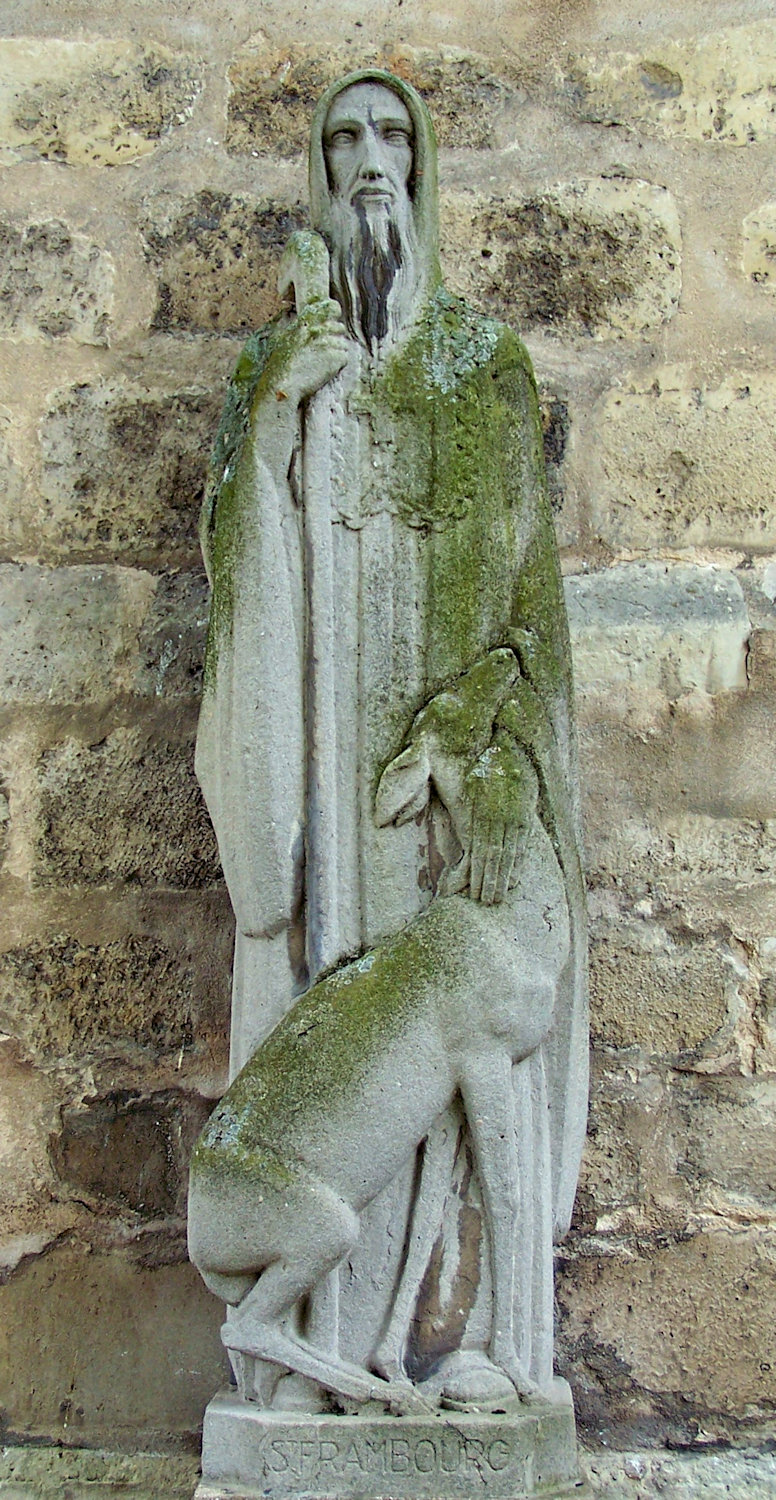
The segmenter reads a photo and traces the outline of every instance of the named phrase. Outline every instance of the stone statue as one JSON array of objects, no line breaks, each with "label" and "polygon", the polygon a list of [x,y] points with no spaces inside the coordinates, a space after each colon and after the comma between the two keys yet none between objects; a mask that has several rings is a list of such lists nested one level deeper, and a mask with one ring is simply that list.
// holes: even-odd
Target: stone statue
[{"label": "stone statue", "polygon": [[544,476],[540,419],[529,359],[516,335],[444,290],[438,266],[436,156],[432,125],[420,97],[403,81],[373,68],[349,76],[324,94],[311,125],[310,182],[313,232],[293,235],[281,268],[281,289],[294,289],[297,306],[248,341],[230,386],[203,514],[202,543],[213,592],[196,766],[216,831],[236,922],[230,1085],[200,1139],[191,1165],[189,1251],[209,1287],[231,1306],[222,1332],[244,1408],[271,1414],[392,1411],[414,1421],[443,1409],[488,1414],[552,1398],[552,1244],[570,1220],[584,1130],[587,1082],[585,940],[568,633]]}]

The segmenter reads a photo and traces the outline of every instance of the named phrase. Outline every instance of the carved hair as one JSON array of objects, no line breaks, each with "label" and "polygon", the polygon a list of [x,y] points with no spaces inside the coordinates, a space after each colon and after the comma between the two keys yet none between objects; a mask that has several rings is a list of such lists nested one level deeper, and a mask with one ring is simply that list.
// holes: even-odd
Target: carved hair
[{"label": "carved hair", "polygon": [[417,290],[417,238],[409,198],[403,194],[394,204],[373,205],[357,199],[353,205],[341,198],[334,198],[331,207],[332,269],[333,288],[342,306],[346,325],[353,337],[359,339],[373,354],[381,347],[393,344],[412,318]]}]

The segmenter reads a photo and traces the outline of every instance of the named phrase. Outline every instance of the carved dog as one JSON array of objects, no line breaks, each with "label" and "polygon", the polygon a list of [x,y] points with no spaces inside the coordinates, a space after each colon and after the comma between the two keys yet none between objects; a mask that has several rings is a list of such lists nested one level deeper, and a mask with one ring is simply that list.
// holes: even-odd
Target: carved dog
[{"label": "carved dog", "polygon": [[[519,1178],[513,1122],[512,1067],[540,1047],[552,1025],[557,979],[568,954],[568,917],[563,880],[550,839],[537,813],[537,776],[520,749],[513,752],[509,811],[498,837],[484,840],[485,854],[477,854],[477,821],[472,815],[471,762],[439,734],[440,719],[425,710],[404,752],[387,768],[377,795],[377,819],[384,823],[412,816],[434,790],[447,810],[462,854],[441,892],[477,884],[481,897],[439,893],[424,913],[373,951],[320,980],[304,995],[255,1054],[220,1102],[198,1142],[192,1162],[189,1207],[189,1251],[210,1289],[236,1307],[222,1333],[229,1349],[307,1375],[341,1396],[364,1400],[377,1397],[398,1409],[410,1409],[415,1399],[407,1381],[380,1378],[287,1332],[282,1322],[294,1304],[346,1256],[358,1237],[360,1212],[394,1177],[428,1135],[437,1117],[460,1094],[474,1147],[488,1223],[494,1293],[490,1359],[523,1395],[532,1388],[516,1356],[513,1328],[515,1239]],[[502,701],[519,672],[512,652],[498,651],[468,674],[454,704],[479,701],[482,724],[474,739],[491,743],[495,704],[480,708],[485,687]]]}]

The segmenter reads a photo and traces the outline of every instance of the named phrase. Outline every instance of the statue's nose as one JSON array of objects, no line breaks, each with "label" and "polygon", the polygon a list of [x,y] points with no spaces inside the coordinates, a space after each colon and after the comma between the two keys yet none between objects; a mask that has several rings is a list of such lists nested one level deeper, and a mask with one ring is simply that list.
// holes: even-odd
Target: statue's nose
[{"label": "statue's nose", "polygon": [[370,131],[365,135],[364,146],[364,152],[362,164],[361,175],[370,180],[383,176],[383,168],[379,143],[374,132]]}]

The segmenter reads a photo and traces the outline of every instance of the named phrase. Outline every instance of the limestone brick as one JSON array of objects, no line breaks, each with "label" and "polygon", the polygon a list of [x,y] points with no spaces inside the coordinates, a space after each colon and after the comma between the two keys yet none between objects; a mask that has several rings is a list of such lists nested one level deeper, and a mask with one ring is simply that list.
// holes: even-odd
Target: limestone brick
[{"label": "limestone brick", "polygon": [[54,392],[39,430],[43,474],[35,503],[20,513],[18,504],[9,503],[2,527],[15,546],[65,557],[84,555],[130,561],[191,557],[197,547],[197,525],[209,452],[219,418],[220,392],[194,387],[172,390],[144,387],[119,378],[90,385],[81,385]]},{"label": "limestone brick", "polygon": [[[757,933],[773,914],[772,820],[776,817],[776,785],[771,744],[774,704],[772,694],[749,689],[712,698],[693,693],[650,716],[643,703],[620,702],[620,714],[608,719],[610,703],[598,697],[599,719],[583,723],[580,739],[586,818],[593,867],[605,882],[637,894],[681,894],[682,902],[706,903],[705,888],[716,891],[728,912],[737,907],[744,932]],[[581,702],[586,714],[593,705]]]},{"label": "limestone brick", "polygon": [[146,1097],[131,1089],[114,1089],[108,1094],[88,1098],[62,1110],[59,1128],[50,1140],[51,1159],[61,1183],[82,1198],[86,1194],[96,1209],[103,1204],[151,1218],[185,1213],[188,1159],[194,1142],[210,1111],[209,1103],[179,1090],[154,1091]]},{"label": "limestone brick", "polygon": [[307,220],[306,209],[274,200],[260,200],[208,189],[186,199],[158,199],[149,204],[143,230],[148,259],[156,268],[159,281],[158,300],[152,326],[158,330],[246,334],[276,314],[280,306],[276,285],[278,259],[290,233]]},{"label": "limestone brick", "polygon": [[174,738],[142,728],[119,728],[93,745],[70,737],[44,753],[39,767],[41,823],[38,851],[38,878],[45,884],[96,886],[123,882],[140,886],[186,888],[209,885],[219,878],[220,868],[214,835],[193,770],[193,742],[176,743]]},{"label": "limestone brick", "polygon": [[0,566],[0,692],[6,703],[73,703],[91,699],[104,699],[132,689],[139,668],[138,632],[150,605],[156,584],[150,575],[129,569],[77,567],[59,570],[7,564]]},{"label": "limestone brick", "polygon": [[4,547],[3,530],[10,530],[18,513],[22,492],[22,479],[21,472],[13,457],[10,444],[11,422],[10,413],[4,408],[0,408],[0,555]]},{"label": "limestone brick", "polygon": [[8,845],[10,821],[10,809],[7,788],[0,781],[0,870],[2,868]]},{"label": "limestone brick", "polygon": [[580,1183],[573,1217],[577,1233],[611,1238],[630,1232],[681,1232],[686,1226],[692,1202],[687,1182],[678,1174],[676,1158],[676,1112],[662,1066],[643,1059],[636,1063],[631,1053],[625,1058],[594,1051],[592,1058],[590,1107]]},{"label": "limestone brick", "polygon": [[117,165],[133,161],[153,151],[164,134],[188,118],[201,87],[201,70],[192,63],[161,46],[143,47],[129,41],[52,39],[6,38],[0,42],[0,163],[37,158],[86,166]]},{"label": "limestone brick", "polygon": [[[728,891],[749,892],[754,902],[757,892],[771,882],[776,865],[776,822],[772,819],[746,819],[674,810],[661,806],[619,808],[614,817],[611,800],[607,810],[591,801],[586,822],[589,876],[597,886],[611,884],[634,899],[652,899],[666,906],[674,905],[705,888],[712,892],[724,885]],[[710,779],[715,762],[707,767]]]},{"label": "limestone brick", "polygon": [[157,939],[134,934],[101,945],[85,943],[63,935],[9,950],[0,956],[0,1028],[15,1040],[25,1058],[51,1063],[72,1055],[82,1058],[103,1054],[132,1053],[137,1047],[169,1052],[193,1045],[195,1018],[194,978],[191,956]]},{"label": "limestone brick", "polygon": [[182,1262],[147,1270],[142,1265],[142,1242],[130,1251],[103,1253],[84,1244],[53,1249],[47,1256],[22,1266],[0,1289],[0,1397],[12,1431],[95,1445],[107,1430],[120,1445],[139,1449],[170,1444],[170,1437],[196,1434],[207,1399],[224,1380],[223,1352],[218,1335],[223,1306],[207,1292],[194,1268]]},{"label": "limestone brick", "polygon": [[22,224],[5,217],[0,219],[0,335],[21,339],[68,337],[82,344],[105,345],[113,309],[115,269],[111,256],[83,232],[69,226],[63,219],[53,217]]},{"label": "limestone brick", "polygon": [[48,1152],[48,1139],[57,1122],[57,1097],[53,1082],[29,1063],[20,1063],[7,1039],[0,1046],[0,1279],[27,1254],[35,1254],[49,1243],[47,1231],[56,1235],[62,1221],[57,1213],[42,1227],[41,1201],[50,1209],[49,1196],[53,1178]]},{"label": "limestone brick", "polygon": [[106,701],[127,693],[153,698],[191,698],[200,688],[207,613],[207,585],[203,573],[169,573],[154,576],[137,568],[77,566],[53,569],[38,565],[0,565],[0,691],[7,704],[71,704]]},{"label": "limestone brick", "polygon": [[743,271],[757,285],[776,291],[776,202],[767,202],[747,216],[743,222]]},{"label": "limestone brick", "polygon": [[597,535],[610,546],[634,548],[712,546],[771,548],[776,544],[776,376],[755,372],[731,373],[722,383],[709,388],[685,369],[661,369],[607,394],[590,420],[586,436],[591,475],[592,521]]},{"label": "limestone brick", "polygon": [[542,328],[603,338],[619,338],[660,326],[676,312],[681,288],[681,230],[675,202],[667,189],[634,178],[614,177],[565,182],[534,195],[483,199],[472,193],[446,193],[442,200],[442,244],[448,282],[484,310],[523,329]]},{"label": "limestone brick", "polygon": [[610,697],[621,705],[629,692],[660,694],[670,701],[695,693],[711,694],[745,688],[747,643],[751,626],[741,586],[733,572],[715,567],[642,562],[623,564],[594,574],[569,576],[565,581],[576,681],[581,696]]},{"label": "limestone brick", "polygon": [[718,1070],[723,1064],[730,1067],[737,1058],[732,1028],[740,1007],[739,990],[746,973],[739,959],[720,943],[678,941],[656,923],[640,922],[597,925],[591,945],[591,1031],[595,1043],[618,1048],[637,1048],[673,1059],[684,1067]]},{"label": "limestone brick", "polygon": [[578,1415],[607,1441],[622,1448],[638,1433],[657,1443],[686,1442],[701,1432],[706,1442],[729,1435],[729,1422],[744,1405],[750,1424],[767,1418],[776,1390],[770,1331],[776,1308],[773,1231],[759,1229],[748,1231],[715,1228],[670,1242],[651,1241],[638,1250],[629,1246],[576,1259],[560,1277],[561,1341],[568,1356],[580,1362],[575,1397]]},{"label": "limestone brick", "polygon": [[153,597],[139,627],[137,639],[138,657],[132,680],[132,690],[139,695],[167,700],[178,699],[199,700],[201,693],[205,643],[209,606],[209,589],[204,571],[171,571],[155,576]]},{"label": "limestone brick", "polygon": [[485,57],[453,47],[417,48],[402,44],[394,47],[348,48],[335,46],[322,55],[320,48],[301,45],[276,50],[261,40],[248,46],[235,58],[229,70],[230,91],[226,143],[229,151],[292,157],[306,151],[310,116],[323,90],[336,79],[361,66],[381,66],[407,80],[419,91],[431,110],[439,145],[443,147],[483,149],[495,145],[500,117],[517,93],[517,70],[502,65],[497,73]]},{"label": "limestone brick", "polygon": [[772,1077],[715,1075],[672,1069],[650,1060],[635,1061],[609,1053],[594,1055],[588,1137],[575,1220],[579,1232],[612,1238],[630,1233],[683,1233],[707,1213],[741,1226],[768,1223],[776,1206],[776,1179],[772,1148],[776,1102],[776,1082]]},{"label": "limestone brick", "polygon": [[199,1456],[131,1452],[122,1454],[67,1447],[31,1447],[7,1445],[0,1453],[0,1495],[5,1500],[20,1500],[20,1496],[35,1496],[35,1500],[59,1500],[69,1489],[75,1500],[79,1500],[98,1484],[106,1494],[123,1491],[129,1500],[190,1500],[196,1487],[199,1470]]},{"label": "limestone brick", "polygon": [[776,1207],[776,1165],[774,1161],[773,1142],[776,1129],[776,1082],[771,1076],[750,1078],[683,1079],[674,1092],[677,1115],[676,1149],[680,1171],[698,1197],[720,1213],[727,1212],[731,1220],[766,1222]]},{"label": "limestone brick", "polygon": [[776,133],[776,110],[773,97],[773,59],[776,48],[776,21],[762,20],[755,24],[738,26],[676,41],[667,33],[650,42],[649,49],[639,53],[617,53],[577,58],[568,75],[570,92],[583,119],[612,125],[622,124],[698,141],[718,141],[740,146],[766,139]]}]

